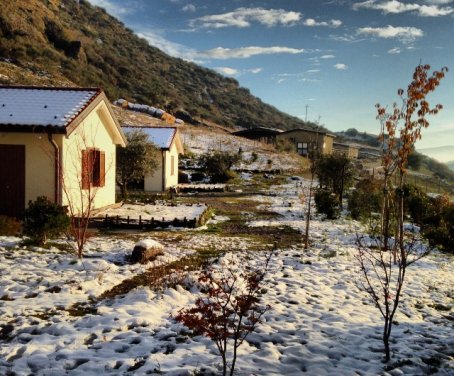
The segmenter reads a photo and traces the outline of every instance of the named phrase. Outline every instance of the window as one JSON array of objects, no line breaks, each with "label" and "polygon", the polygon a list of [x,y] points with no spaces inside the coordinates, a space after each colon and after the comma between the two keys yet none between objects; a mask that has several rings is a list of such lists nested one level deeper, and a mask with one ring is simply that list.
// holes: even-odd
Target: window
[{"label": "window", "polygon": [[175,174],[175,156],[171,156],[171,176],[174,176]]},{"label": "window", "polygon": [[88,189],[91,187],[101,187],[105,186],[105,152],[93,148],[89,148],[91,149],[82,150],[82,189]]},{"label": "window", "polygon": [[308,145],[307,143],[299,142],[297,144],[297,153],[301,155],[306,156],[308,155]]}]

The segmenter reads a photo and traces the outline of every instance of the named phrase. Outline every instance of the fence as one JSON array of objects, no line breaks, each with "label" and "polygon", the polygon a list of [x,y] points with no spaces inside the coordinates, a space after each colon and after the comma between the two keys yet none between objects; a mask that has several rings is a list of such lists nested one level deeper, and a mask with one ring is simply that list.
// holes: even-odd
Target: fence
[{"label": "fence", "polygon": [[145,219],[139,216],[139,218],[123,217],[117,215],[113,216],[108,216],[107,214],[103,217],[93,217],[89,219],[89,228],[125,229],[138,229],[145,230],[162,229],[170,227],[189,228],[195,228],[203,225],[209,218],[209,212],[208,208],[197,218],[187,219],[185,216],[183,219],[175,218],[172,220],[167,220],[163,218],[160,220],[153,217],[150,219]]}]

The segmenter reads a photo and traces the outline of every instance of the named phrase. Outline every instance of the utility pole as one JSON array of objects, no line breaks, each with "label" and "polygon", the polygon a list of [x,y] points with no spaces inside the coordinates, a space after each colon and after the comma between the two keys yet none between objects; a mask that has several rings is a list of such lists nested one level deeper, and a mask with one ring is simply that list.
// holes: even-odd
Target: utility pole
[{"label": "utility pole", "polygon": [[306,105],[305,108],[305,122],[307,122],[307,117],[309,105]]}]

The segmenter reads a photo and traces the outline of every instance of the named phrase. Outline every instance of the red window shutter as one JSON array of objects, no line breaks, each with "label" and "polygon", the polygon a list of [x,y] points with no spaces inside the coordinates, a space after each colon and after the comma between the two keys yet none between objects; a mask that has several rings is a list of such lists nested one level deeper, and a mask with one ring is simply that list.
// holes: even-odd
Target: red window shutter
[{"label": "red window shutter", "polygon": [[82,150],[82,174],[81,179],[82,189],[89,189],[90,185],[90,175],[89,150]]},{"label": "red window shutter", "polygon": [[99,153],[99,187],[104,187],[105,185],[105,152],[101,151]]}]

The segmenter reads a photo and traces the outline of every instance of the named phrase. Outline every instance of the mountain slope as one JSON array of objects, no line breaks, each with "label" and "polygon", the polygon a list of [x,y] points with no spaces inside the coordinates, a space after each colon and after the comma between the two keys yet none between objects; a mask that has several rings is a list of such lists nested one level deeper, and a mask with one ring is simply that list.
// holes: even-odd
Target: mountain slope
[{"label": "mountain slope", "polygon": [[[48,82],[61,81],[63,77],[81,86],[102,86],[111,100],[122,97],[135,102],[158,106],[188,121],[206,119],[229,126],[291,128],[304,125],[304,121],[283,113],[250,94],[248,90],[239,86],[236,80],[224,77],[213,71],[179,59],[170,57],[137,36],[129,29],[102,9],[91,5],[85,0],[17,0],[5,2],[0,9],[0,57],[42,77],[48,77]],[[17,75],[6,73],[0,64],[0,83],[30,84],[35,82],[25,74]]]},{"label": "mountain slope", "polygon": [[446,163],[449,168],[453,171],[454,171],[454,160],[451,161]]},{"label": "mountain slope", "polygon": [[449,145],[451,146],[446,146],[427,148],[418,149],[418,151],[432,158],[434,158],[440,161],[441,162],[445,162],[452,161],[452,160],[454,156],[454,145]]}]

